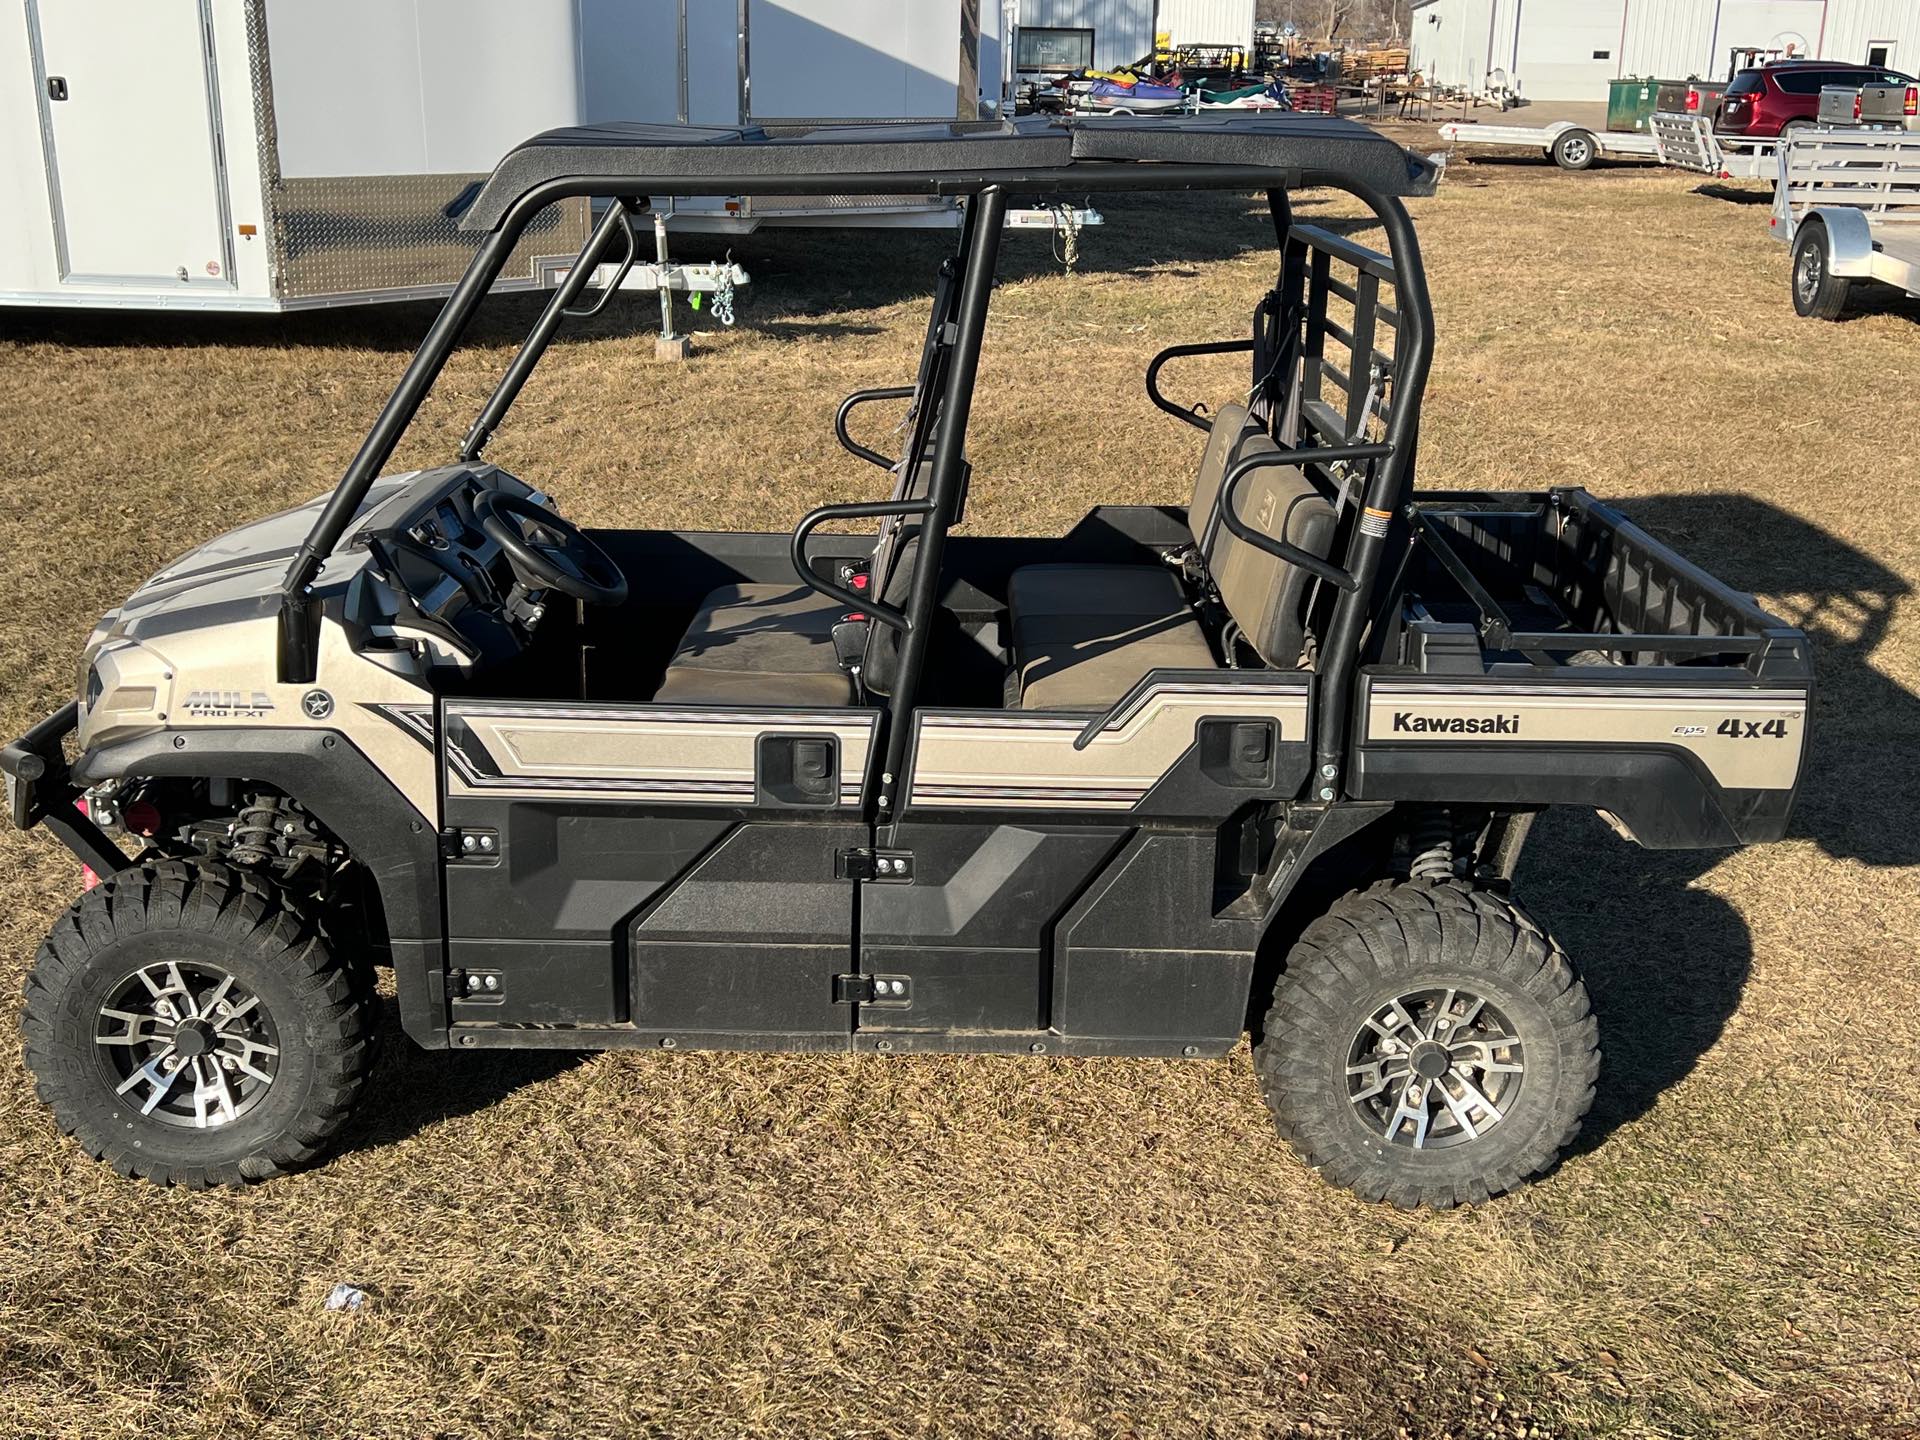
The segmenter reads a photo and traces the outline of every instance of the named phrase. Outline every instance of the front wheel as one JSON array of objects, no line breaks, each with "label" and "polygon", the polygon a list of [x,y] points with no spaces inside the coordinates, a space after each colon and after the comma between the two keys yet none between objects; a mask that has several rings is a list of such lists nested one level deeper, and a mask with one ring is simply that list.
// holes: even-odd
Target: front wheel
[{"label": "front wheel", "polygon": [[1851,283],[1849,278],[1832,274],[1828,229],[1822,223],[1806,223],[1801,226],[1794,240],[1791,263],[1793,299],[1796,313],[1803,317],[1832,321],[1840,319],[1847,306]]},{"label": "front wheel", "polygon": [[195,1188],[263,1179],[303,1165],[318,1156],[349,1117],[371,1064],[369,996],[345,962],[328,950],[315,925],[266,880],[223,868],[168,862],[123,871],[84,894],[52,928],[27,979],[22,1023],[27,1063],[60,1128],[123,1175]]},{"label": "front wheel", "polygon": [[1328,1180],[1370,1200],[1440,1209],[1487,1200],[1550,1168],[1591,1105],[1598,1066],[1597,1030],[1584,989],[1558,945],[1514,903],[1456,882],[1413,882],[1348,895],[1306,929],[1287,960],[1253,1060],[1280,1133]]}]

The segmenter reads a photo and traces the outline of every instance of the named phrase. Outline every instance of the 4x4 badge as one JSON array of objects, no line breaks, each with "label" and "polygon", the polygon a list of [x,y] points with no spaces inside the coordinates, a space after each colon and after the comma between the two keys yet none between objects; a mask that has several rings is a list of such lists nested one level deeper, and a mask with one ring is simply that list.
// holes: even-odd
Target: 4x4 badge
[{"label": "4x4 badge", "polygon": [[327,718],[335,707],[332,698],[325,690],[315,689],[307,692],[302,698],[301,704],[304,712],[309,718],[317,720]]}]

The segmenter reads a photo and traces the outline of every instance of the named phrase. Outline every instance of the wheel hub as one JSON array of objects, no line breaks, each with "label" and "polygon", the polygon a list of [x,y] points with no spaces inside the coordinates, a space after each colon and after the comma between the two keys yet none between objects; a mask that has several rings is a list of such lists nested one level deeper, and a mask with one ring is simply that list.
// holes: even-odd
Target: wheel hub
[{"label": "wheel hub", "polygon": [[212,964],[167,961],[141,967],[116,985],[98,1011],[94,1029],[95,1048],[105,1079],[115,1094],[138,1106],[141,1114],[165,1124],[204,1129],[231,1124],[259,1103],[274,1082],[280,1056],[277,1032],[263,1002],[227,972]]},{"label": "wheel hub", "polygon": [[1430,987],[1404,993],[1371,1011],[1350,1045],[1346,1070],[1348,1098],[1357,1118],[1380,1140],[1415,1149],[1436,1149],[1470,1142],[1486,1134],[1509,1115],[1526,1071],[1522,1044],[1506,1016],[1484,997],[1459,987]]}]

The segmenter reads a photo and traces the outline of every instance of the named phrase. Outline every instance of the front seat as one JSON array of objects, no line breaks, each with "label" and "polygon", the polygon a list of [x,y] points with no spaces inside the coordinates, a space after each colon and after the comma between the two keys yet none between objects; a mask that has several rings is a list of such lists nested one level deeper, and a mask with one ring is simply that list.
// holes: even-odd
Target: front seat
[{"label": "front seat", "polygon": [[721,587],[707,595],[673,655],[654,700],[663,703],[730,705],[773,704],[844,707],[856,699],[852,677],[840,667],[832,641],[832,628],[847,613],[844,604],[796,581],[791,584],[738,584]]}]

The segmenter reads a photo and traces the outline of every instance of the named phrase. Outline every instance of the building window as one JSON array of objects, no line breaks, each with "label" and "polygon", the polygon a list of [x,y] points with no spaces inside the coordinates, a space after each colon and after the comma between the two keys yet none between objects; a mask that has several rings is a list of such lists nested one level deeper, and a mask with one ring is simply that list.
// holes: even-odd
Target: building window
[{"label": "building window", "polygon": [[1611,59],[1611,50],[1596,50],[1592,52],[1592,58],[1597,61],[1603,61]]},{"label": "building window", "polygon": [[1867,64],[1872,67],[1881,68],[1889,66],[1891,62],[1893,47],[1892,43],[1875,43],[1870,45],[1868,51]]},{"label": "building window", "polygon": [[1066,71],[1093,67],[1094,31],[1090,28],[1022,27],[1018,31],[1017,65],[1022,70]]}]

